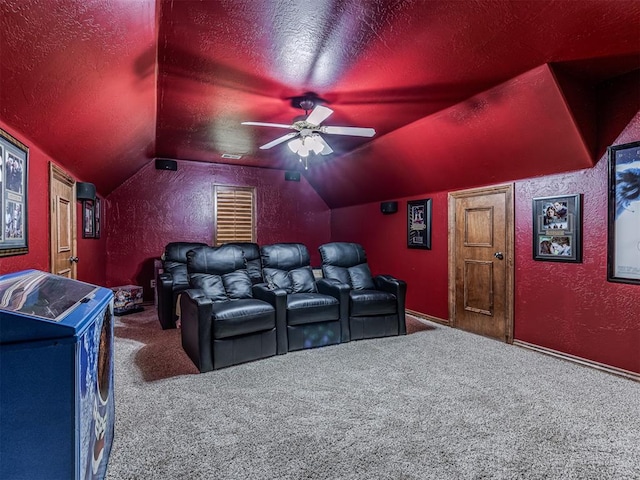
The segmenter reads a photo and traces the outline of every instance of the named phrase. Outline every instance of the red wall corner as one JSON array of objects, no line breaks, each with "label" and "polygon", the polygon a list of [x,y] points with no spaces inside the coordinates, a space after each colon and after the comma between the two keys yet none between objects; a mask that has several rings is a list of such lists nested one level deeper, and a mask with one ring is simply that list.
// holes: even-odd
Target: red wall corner
[{"label": "red wall corner", "polygon": [[[552,175],[515,181],[515,265],[514,338],[540,346],[640,374],[640,289],[638,285],[607,282],[607,155],[601,157],[594,167],[558,175]],[[448,256],[447,233],[448,216],[446,191],[399,199],[399,212],[394,215],[382,215],[378,202],[332,210],[332,241],[351,241],[363,244],[373,273],[388,273],[407,281],[407,308],[442,319],[448,319]],[[532,257],[532,198],[537,197],[571,194],[583,194],[583,262],[579,264],[534,261]],[[432,250],[413,250],[406,247],[406,201],[419,198],[433,198]],[[640,111],[616,140],[615,144],[637,141],[640,136]]]},{"label": "red wall corner", "polygon": [[[640,290],[638,285],[607,282],[607,222],[608,200],[607,194],[608,160],[605,154],[593,168],[565,174],[520,181],[516,183],[516,254],[514,338],[519,340],[634,372],[640,373]],[[533,261],[531,211],[533,198],[577,193],[583,195],[583,262],[579,264]],[[640,112],[614,143],[621,144],[640,139]]]},{"label": "red wall corner", "polygon": [[[337,209],[333,209],[331,225],[332,233],[331,241],[343,241],[359,243],[365,248],[367,259],[373,274],[390,274],[407,282],[406,308],[444,320],[448,320],[448,242],[447,235],[448,209],[446,192],[438,192],[415,197],[398,198],[398,212],[391,215],[381,214],[379,202]],[[420,249],[408,249],[407,244],[407,200],[432,198],[432,244],[430,250]]]}]

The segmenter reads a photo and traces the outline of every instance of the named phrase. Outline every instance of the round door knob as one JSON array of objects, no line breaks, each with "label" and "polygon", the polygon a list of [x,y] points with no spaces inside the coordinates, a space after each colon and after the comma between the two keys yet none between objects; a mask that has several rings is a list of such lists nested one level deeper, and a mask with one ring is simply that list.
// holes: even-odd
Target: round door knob
[{"label": "round door knob", "polygon": [[502,260],[504,257],[502,252],[495,252],[494,255],[495,258]]},{"label": "round door knob", "polygon": [[72,256],[69,258],[69,262],[72,263],[78,263],[79,259],[77,256]]}]

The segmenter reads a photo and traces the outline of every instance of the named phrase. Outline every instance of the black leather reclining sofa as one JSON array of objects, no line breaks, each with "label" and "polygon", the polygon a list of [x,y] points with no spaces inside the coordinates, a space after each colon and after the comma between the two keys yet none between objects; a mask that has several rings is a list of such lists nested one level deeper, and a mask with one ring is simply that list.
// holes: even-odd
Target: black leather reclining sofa
[{"label": "black leather reclining sofa", "polygon": [[175,328],[175,302],[178,294],[182,293],[180,301],[183,348],[201,373],[290,351],[329,345],[355,340],[406,334],[405,307],[406,283],[389,275],[372,276],[363,246],[355,243],[335,242],[322,245],[319,249],[322,261],[323,278],[316,280],[311,269],[309,253],[303,244],[283,243],[259,247],[254,243],[239,243],[213,247],[200,244],[178,242],[168,245],[165,254],[166,272],[158,276],[158,287],[171,295],[159,294],[158,313],[163,328]]}]

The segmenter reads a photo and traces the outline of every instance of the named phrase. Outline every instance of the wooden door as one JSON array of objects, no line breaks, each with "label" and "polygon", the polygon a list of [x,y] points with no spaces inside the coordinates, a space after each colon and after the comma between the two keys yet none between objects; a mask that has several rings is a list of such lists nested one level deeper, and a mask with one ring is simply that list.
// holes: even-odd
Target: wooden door
[{"label": "wooden door", "polygon": [[51,268],[52,273],[75,279],[77,274],[76,264],[78,260],[76,253],[76,221],[75,180],[54,164],[50,164],[50,215],[51,219],[50,226]]},{"label": "wooden door", "polygon": [[454,327],[511,343],[513,339],[513,260],[514,254],[513,189],[511,185],[449,193],[449,299],[450,321]]}]

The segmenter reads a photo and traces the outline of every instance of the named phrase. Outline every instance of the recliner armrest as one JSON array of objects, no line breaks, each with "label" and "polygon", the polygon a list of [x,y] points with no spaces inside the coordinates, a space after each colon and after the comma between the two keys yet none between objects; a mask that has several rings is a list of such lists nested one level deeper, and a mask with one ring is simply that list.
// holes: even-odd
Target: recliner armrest
[{"label": "recliner armrest", "polygon": [[275,288],[269,288],[266,283],[260,283],[252,286],[253,297],[267,302],[271,304],[275,307],[275,303],[278,298],[282,298],[286,303],[287,292],[283,289]]},{"label": "recliner armrest", "polygon": [[343,291],[347,291],[352,290],[350,286],[336,279],[330,278],[321,278],[316,281],[316,285],[319,292],[325,294],[334,296],[339,295],[339,293]]},{"label": "recliner armrest", "polygon": [[283,289],[271,288],[265,283],[260,283],[252,286],[252,293],[254,298],[264,301],[273,306],[275,310],[276,320],[277,354],[282,354],[287,353],[288,349],[287,328],[286,318],[287,312],[287,292]]},{"label": "recliner armrest", "polygon": [[406,282],[402,280],[397,279],[390,275],[378,275],[373,279],[377,289],[382,290],[395,294],[396,296],[406,294]]},{"label": "recliner armrest", "polygon": [[[158,280],[158,278],[160,274],[164,273],[164,266],[162,260],[159,258],[155,258],[154,261],[154,279],[157,286]],[[154,303],[157,308],[158,302],[158,297],[157,293],[158,291],[157,287],[153,287],[154,293]]]},{"label": "recliner armrest", "polygon": [[173,284],[173,277],[171,273],[167,272],[163,272],[158,274],[156,281],[156,287],[163,290],[167,289],[171,289]]},{"label": "recliner armrest", "polygon": [[349,293],[351,288],[348,284],[343,283],[336,279],[328,278],[321,278],[316,281],[316,285],[319,293],[331,296],[335,298],[339,301],[340,309],[341,338],[341,342],[349,342],[351,338],[349,323]]},{"label": "recliner armrest", "polygon": [[210,303],[214,303],[210,298],[206,296],[205,292],[201,289],[195,289],[187,288],[182,293],[187,295],[190,300],[199,301],[195,303],[201,304]]},{"label": "recliner armrest", "polygon": [[175,318],[173,294],[173,278],[172,273],[164,272],[162,273],[158,273],[156,280],[155,295],[157,299],[157,310],[160,323],[163,329],[175,328]]},{"label": "recliner armrest", "polygon": [[181,330],[182,344],[185,351],[197,366],[202,373],[213,369],[213,359],[211,354],[212,336],[213,329],[212,322],[212,309],[213,301],[205,295],[203,290],[198,289],[188,289],[183,291],[180,297],[181,321]]},{"label": "recliner armrest", "polygon": [[407,284],[404,280],[400,280],[390,275],[377,275],[374,279],[374,283],[378,289],[394,294],[397,300],[397,309],[399,325],[399,334],[402,335],[406,334],[406,327],[405,308]]}]

